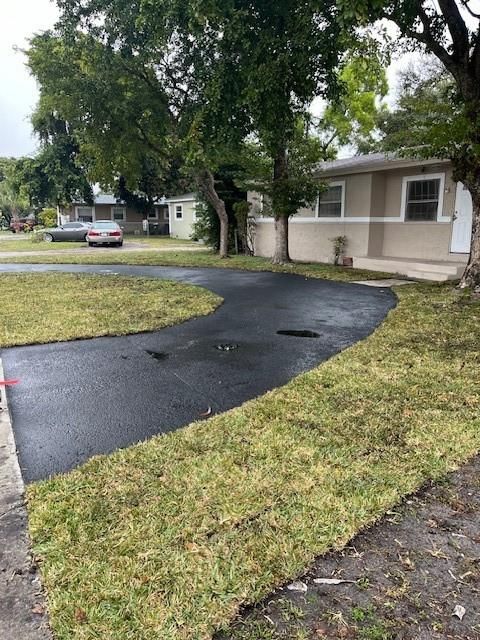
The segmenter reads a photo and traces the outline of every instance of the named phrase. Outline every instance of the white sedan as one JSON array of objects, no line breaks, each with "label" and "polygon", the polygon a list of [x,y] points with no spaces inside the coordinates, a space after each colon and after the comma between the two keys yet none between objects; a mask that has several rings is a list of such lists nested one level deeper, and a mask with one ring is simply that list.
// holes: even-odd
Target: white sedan
[{"label": "white sedan", "polygon": [[121,246],[123,245],[123,232],[120,226],[115,222],[107,220],[104,221],[100,220],[94,223],[89,230],[86,237],[89,247],[100,245]]}]

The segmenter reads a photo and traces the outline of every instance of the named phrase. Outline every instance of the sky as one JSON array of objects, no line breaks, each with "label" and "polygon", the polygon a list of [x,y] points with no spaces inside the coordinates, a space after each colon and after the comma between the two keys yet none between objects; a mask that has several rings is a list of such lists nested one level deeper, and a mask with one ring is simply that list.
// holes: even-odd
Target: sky
[{"label": "sky", "polygon": [[[38,91],[35,80],[31,77],[25,65],[25,56],[21,51],[28,43],[28,39],[34,34],[45,30],[53,26],[58,15],[56,4],[51,0],[0,0],[1,7],[0,12],[0,157],[30,155],[35,153],[37,144],[32,132],[29,118],[38,99]],[[388,71],[388,78],[391,90],[388,100],[390,104],[393,100],[396,74],[400,68],[405,66],[408,57],[393,62]]]},{"label": "sky", "polygon": [[0,156],[20,156],[35,153],[36,142],[32,135],[29,117],[35,106],[38,97],[38,93],[35,80],[31,77],[25,65],[25,58],[21,51],[15,51],[15,47],[24,48],[28,40],[33,34],[49,28],[54,25],[57,15],[56,5],[48,0],[0,0]]}]

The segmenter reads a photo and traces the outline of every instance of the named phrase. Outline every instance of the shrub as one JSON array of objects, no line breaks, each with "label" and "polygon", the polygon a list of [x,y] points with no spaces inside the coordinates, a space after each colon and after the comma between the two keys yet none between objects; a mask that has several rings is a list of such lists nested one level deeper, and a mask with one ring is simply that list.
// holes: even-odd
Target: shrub
[{"label": "shrub", "polygon": [[44,208],[38,216],[38,218],[41,224],[46,227],[55,227],[57,224],[57,213],[56,209],[52,208]]}]

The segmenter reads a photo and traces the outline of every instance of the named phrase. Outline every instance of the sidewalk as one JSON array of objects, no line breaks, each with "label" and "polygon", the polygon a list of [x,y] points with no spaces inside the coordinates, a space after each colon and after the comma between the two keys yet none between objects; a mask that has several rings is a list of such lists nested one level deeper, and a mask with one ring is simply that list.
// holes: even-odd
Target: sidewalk
[{"label": "sidewalk", "polygon": [[[45,601],[36,568],[30,555],[27,528],[27,515],[23,499],[24,487],[17,459],[14,439],[6,399],[5,388],[0,386],[0,639],[5,640],[52,640],[48,626]],[[0,379],[4,380],[2,364],[0,359]]]}]

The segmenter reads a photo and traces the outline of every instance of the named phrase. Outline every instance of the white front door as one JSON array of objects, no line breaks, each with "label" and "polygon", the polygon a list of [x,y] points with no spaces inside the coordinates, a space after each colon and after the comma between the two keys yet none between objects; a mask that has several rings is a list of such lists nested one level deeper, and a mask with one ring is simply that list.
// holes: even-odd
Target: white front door
[{"label": "white front door", "polygon": [[461,182],[458,182],[456,190],[455,213],[452,230],[451,249],[451,253],[470,253],[470,247],[472,228],[472,201],[471,194]]}]

